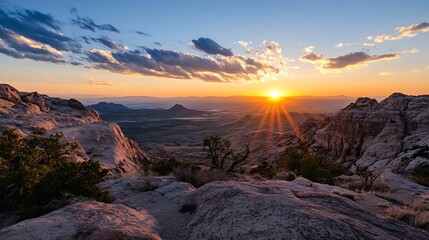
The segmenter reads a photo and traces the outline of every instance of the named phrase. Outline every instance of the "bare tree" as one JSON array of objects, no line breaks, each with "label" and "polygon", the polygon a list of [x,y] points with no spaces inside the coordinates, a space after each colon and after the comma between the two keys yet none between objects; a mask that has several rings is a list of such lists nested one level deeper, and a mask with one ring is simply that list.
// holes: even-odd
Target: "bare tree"
[{"label": "bare tree", "polygon": [[377,171],[379,172],[369,170],[368,167],[358,167],[357,171],[356,172],[359,177],[360,177],[362,184],[362,190],[367,191],[374,190],[375,185],[374,184],[376,180],[377,180],[381,173],[381,171]]},{"label": "bare tree", "polygon": [[215,169],[230,172],[234,171],[234,168],[247,159],[250,153],[249,144],[248,144],[240,151],[236,151],[231,148],[231,142],[228,140],[216,135],[212,135],[206,137],[203,141],[204,151],[206,152],[207,156],[211,161],[211,167]]}]

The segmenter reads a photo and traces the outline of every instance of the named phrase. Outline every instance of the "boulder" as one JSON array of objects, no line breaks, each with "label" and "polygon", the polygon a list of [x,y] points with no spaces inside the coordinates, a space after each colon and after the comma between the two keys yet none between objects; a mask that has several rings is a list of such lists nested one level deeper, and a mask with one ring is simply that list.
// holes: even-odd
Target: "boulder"
[{"label": "boulder", "polygon": [[160,238],[155,227],[155,220],[150,214],[142,210],[138,211],[120,204],[115,205],[102,203],[93,201],[79,202],[65,207],[40,217],[23,221],[0,230],[1,239],[6,240],[14,240],[31,239],[35,240],[74,239],[92,239],[96,240],[111,239],[156,240]]},{"label": "boulder", "polygon": [[302,178],[290,182],[282,181],[248,182],[215,182],[207,184],[195,191],[187,200],[188,205],[196,205],[196,211],[189,225],[191,229],[190,239],[429,239],[429,233],[416,229],[394,219],[386,217],[380,214],[383,210],[378,207],[388,203],[374,196],[354,193],[341,188],[314,183]]}]

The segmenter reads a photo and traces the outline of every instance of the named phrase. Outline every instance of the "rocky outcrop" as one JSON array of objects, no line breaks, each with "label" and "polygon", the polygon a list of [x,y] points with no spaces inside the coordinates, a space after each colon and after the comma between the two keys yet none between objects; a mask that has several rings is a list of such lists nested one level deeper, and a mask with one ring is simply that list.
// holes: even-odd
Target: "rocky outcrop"
[{"label": "rocky outcrop", "polygon": [[391,204],[384,200],[370,195],[354,193],[344,189],[321,184],[313,183],[301,177],[292,182],[282,181],[250,182],[216,182],[208,184],[200,188],[188,198],[188,205],[196,205],[196,211],[189,225],[191,229],[190,239],[429,239],[429,235],[425,232],[411,227],[391,218],[383,216],[384,209],[378,206],[387,206]]},{"label": "rocky outcrop", "polygon": [[103,167],[110,169],[112,174],[122,174],[126,172],[139,171],[141,167],[148,159],[145,153],[139,149],[137,144],[125,136],[119,126],[114,123],[107,123],[101,120],[97,111],[85,108],[84,105],[75,99],[68,100],[59,98],[55,98],[40,94],[36,92],[28,93],[20,92],[14,88],[6,84],[0,84],[0,131],[9,128],[17,128],[22,135],[35,134],[46,136],[58,132],[64,133],[66,139],[70,141],[75,141],[79,143],[81,148],[82,157],[75,157],[79,160],[85,160],[91,158],[100,161]]},{"label": "rocky outcrop", "polygon": [[143,210],[138,211],[120,204],[115,205],[91,201],[81,202],[70,205],[40,217],[27,220],[0,230],[1,239],[6,240],[11,240],[32,239],[36,240],[73,239],[118,239],[155,240],[160,238],[155,227],[155,220],[149,213]]},{"label": "rocky outcrop", "polygon": [[415,168],[429,164],[428,154],[418,154],[426,151],[429,145],[429,95],[411,96],[396,93],[379,103],[375,99],[361,98],[340,111],[325,124],[321,122],[303,124],[300,129],[302,140],[310,145],[313,150],[322,154],[332,161],[344,164],[354,170],[356,166],[365,166],[373,170],[390,169],[394,172],[407,175],[412,174]]}]

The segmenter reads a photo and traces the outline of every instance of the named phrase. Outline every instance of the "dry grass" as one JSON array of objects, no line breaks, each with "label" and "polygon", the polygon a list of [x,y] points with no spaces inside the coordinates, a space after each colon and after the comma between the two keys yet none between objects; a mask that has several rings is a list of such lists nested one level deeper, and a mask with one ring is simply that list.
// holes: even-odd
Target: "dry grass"
[{"label": "dry grass", "polygon": [[356,197],[356,196],[357,195],[353,194],[346,192],[341,192],[336,189],[333,189],[331,192],[338,195],[349,199],[355,201]]},{"label": "dry grass", "polygon": [[159,185],[159,180],[150,176],[146,176],[148,177],[145,177],[144,182],[138,186],[137,187],[139,190],[144,191],[153,191],[157,189]]},{"label": "dry grass", "polygon": [[404,222],[415,227],[423,229],[429,231],[429,206],[424,204],[423,202],[417,202],[411,205],[406,205],[402,207],[394,207],[390,208],[387,210],[387,214],[392,217]]},{"label": "dry grass", "polygon": [[385,208],[389,207],[389,205],[384,202],[378,202],[377,205],[378,207]]},{"label": "dry grass", "polygon": [[184,167],[178,167],[173,170],[173,172],[174,176],[180,181],[191,183],[193,186],[197,188],[206,184],[210,182],[217,181],[227,181],[229,178],[228,174],[222,171],[214,170],[197,170]]}]

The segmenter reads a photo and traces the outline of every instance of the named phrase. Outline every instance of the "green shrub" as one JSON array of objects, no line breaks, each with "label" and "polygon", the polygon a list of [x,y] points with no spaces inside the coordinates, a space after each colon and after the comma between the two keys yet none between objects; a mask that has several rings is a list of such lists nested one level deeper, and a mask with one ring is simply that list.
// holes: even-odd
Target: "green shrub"
[{"label": "green shrub", "polygon": [[414,171],[411,177],[411,179],[420,184],[425,186],[429,187],[429,165],[425,165],[423,166],[417,167]]},{"label": "green shrub", "polygon": [[174,158],[169,158],[165,159],[161,159],[157,160],[151,165],[150,169],[158,174],[158,175],[163,176],[170,174],[173,170],[174,168],[178,167],[180,163]]},{"label": "green shrub", "polygon": [[333,178],[345,173],[344,167],[330,163],[318,155],[312,155],[305,147],[287,147],[281,157],[276,163],[269,165],[265,161],[256,168],[251,171],[251,173],[258,173],[265,177],[272,178],[279,172],[293,172],[297,175],[302,176],[312,181],[324,183],[333,184]]},{"label": "green shrub", "polygon": [[70,195],[90,197],[100,200],[108,200],[108,192],[98,189],[96,185],[101,182],[108,171],[101,168],[100,164],[92,160],[78,163],[70,161],[73,155],[79,155],[77,143],[62,143],[61,139],[63,135],[59,133],[50,136],[46,138],[32,135],[25,138],[19,137],[15,130],[6,130],[0,137],[0,206],[7,209],[21,206],[26,207],[32,206],[45,207],[54,200],[58,200]]},{"label": "green shrub", "polygon": [[274,177],[277,172],[278,168],[275,168],[271,166],[265,161],[264,161],[255,168],[250,171],[250,174],[258,174],[266,178],[268,178],[270,179]]}]

